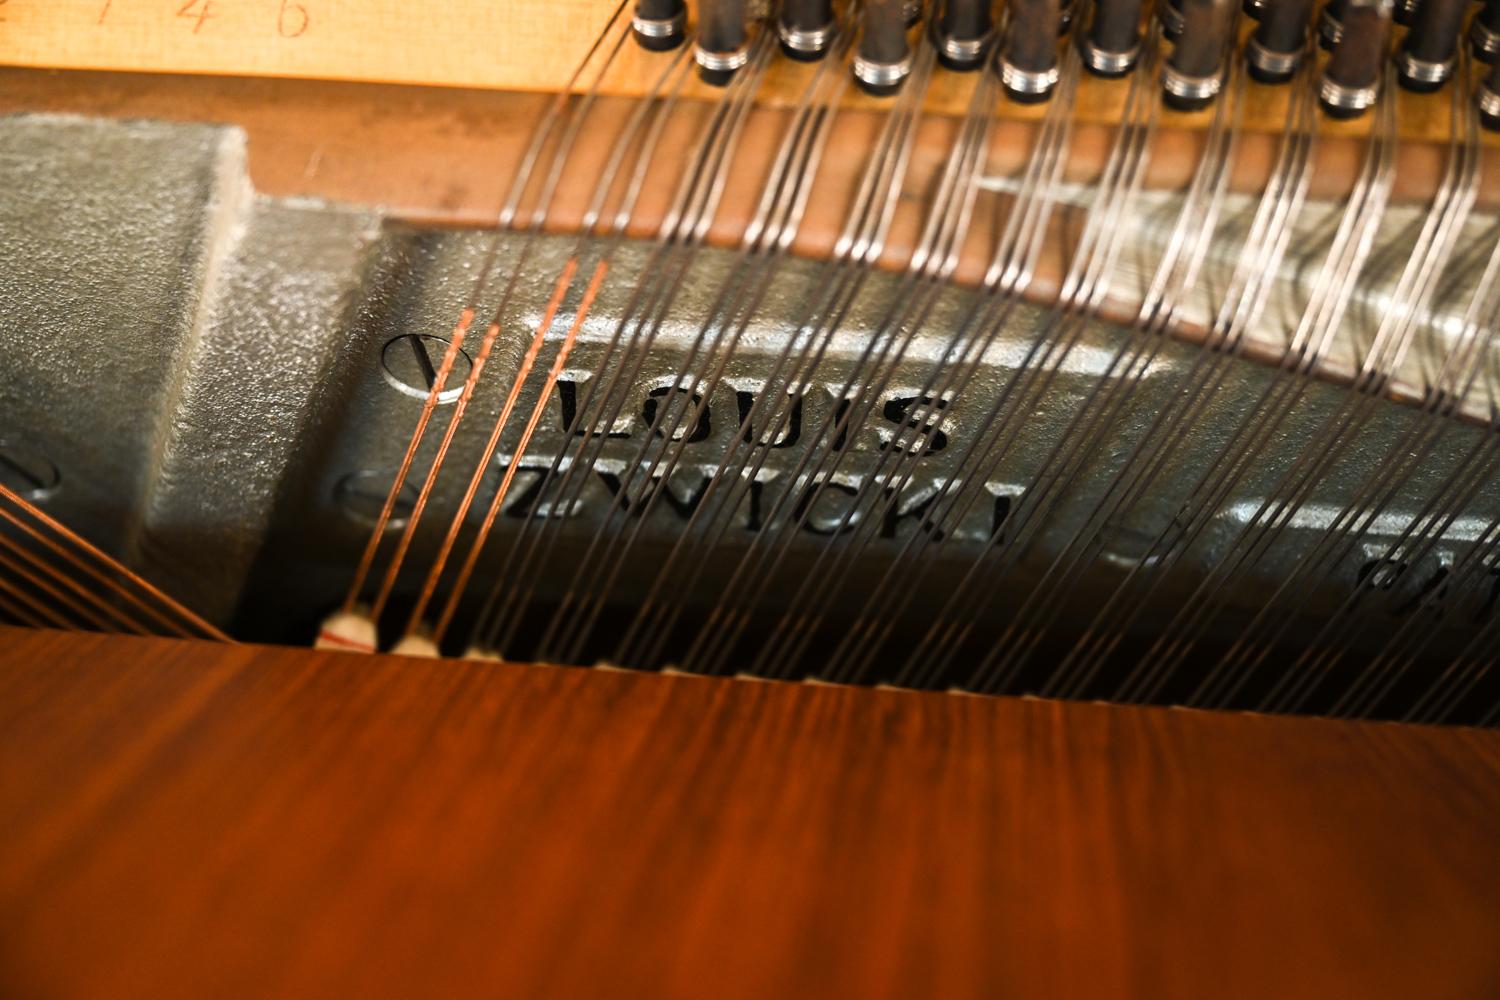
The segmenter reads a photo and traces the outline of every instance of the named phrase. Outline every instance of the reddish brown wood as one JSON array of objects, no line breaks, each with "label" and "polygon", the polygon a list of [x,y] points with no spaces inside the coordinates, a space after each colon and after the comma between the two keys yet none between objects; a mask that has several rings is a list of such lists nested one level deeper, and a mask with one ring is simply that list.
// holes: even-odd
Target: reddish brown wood
[{"label": "reddish brown wood", "polygon": [[[348,203],[384,206],[395,215],[418,221],[470,226],[492,224],[536,122],[553,100],[545,94],[329,82],[310,80],[35,70],[0,65],[0,113],[39,112],[234,124],[247,132],[250,173],[258,191],[278,197],[318,197]],[[820,181],[793,249],[808,256],[825,256],[836,238],[868,151],[884,123],[884,114],[858,108],[842,111],[831,134]],[[737,154],[736,168],[709,239],[724,246],[735,243],[759,201],[759,184],[774,158],[788,118],[784,110],[762,108],[753,113]],[[627,98],[606,98],[574,153],[578,169],[563,186],[551,217],[556,228],[572,230],[582,216],[615,134],[605,126],[623,125],[634,106]],[[1144,183],[1153,188],[1182,189],[1188,184],[1205,140],[1200,129],[1176,128],[1168,120],[1157,131]],[[1410,140],[1398,146],[1394,199],[1424,202],[1443,180],[1444,146]],[[1356,178],[1364,153],[1363,141],[1327,135],[1320,141],[1310,195],[1332,199],[1346,193]],[[933,114],[921,121],[907,188],[924,196],[934,188],[960,122]],[[1259,192],[1277,158],[1279,134],[1251,131],[1240,138],[1229,183],[1235,191]],[[1113,140],[1112,128],[1076,122],[1066,179],[1087,184],[1100,175]],[[995,173],[1019,173],[1034,142],[1034,122],[1004,119],[995,123],[988,168]],[[686,150],[694,139],[702,110],[679,109],[681,130],[667,130],[663,148]],[[1488,156],[1481,165],[1480,205],[1500,203],[1500,157]],[[637,206],[640,228],[651,229],[670,205],[674,184],[660,182],[661,194]],[[890,260],[903,262],[920,230],[919,212],[899,219]]]},{"label": "reddish brown wood", "polygon": [[1500,733],[388,658],[0,629],[0,995],[49,997],[486,996],[1453,997],[1500,996]]}]

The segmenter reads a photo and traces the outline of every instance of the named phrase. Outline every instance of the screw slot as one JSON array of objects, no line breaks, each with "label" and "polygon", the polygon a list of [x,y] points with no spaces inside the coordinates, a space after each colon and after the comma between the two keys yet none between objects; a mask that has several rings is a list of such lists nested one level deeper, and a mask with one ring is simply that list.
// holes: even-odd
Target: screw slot
[{"label": "screw slot", "polygon": [[[422,334],[405,334],[394,338],[385,344],[381,353],[382,375],[390,386],[406,396],[426,400],[451,342],[446,338]],[[472,367],[472,359],[460,348],[442,392],[438,396],[438,403],[446,404],[457,400],[461,394],[463,385]]]},{"label": "screw slot", "polygon": [[59,468],[44,454],[32,447],[0,438],[0,482],[15,493],[32,502],[43,502],[54,496],[60,487],[61,475]]},{"label": "screw slot", "polygon": [[[1152,568],[1160,563],[1164,549],[1158,542],[1158,536],[1145,529],[1111,520],[1105,524],[1100,533],[1106,544],[1100,553],[1100,560],[1118,569],[1131,570],[1141,567]],[[1180,533],[1180,526],[1174,521],[1170,530],[1175,534]]]},{"label": "screw slot", "polygon": [[[352,521],[372,528],[377,522],[388,496],[396,474],[396,469],[357,470],[342,477],[333,488],[333,500],[341,512]],[[413,483],[406,481],[399,492],[385,528],[387,532],[404,528],[415,505],[418,493]]]}]

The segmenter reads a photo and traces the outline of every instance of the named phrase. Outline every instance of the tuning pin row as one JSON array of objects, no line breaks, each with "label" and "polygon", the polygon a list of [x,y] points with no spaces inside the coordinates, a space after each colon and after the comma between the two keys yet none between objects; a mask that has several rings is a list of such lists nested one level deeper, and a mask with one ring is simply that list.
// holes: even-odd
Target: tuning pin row
[{"label": "tuning pin row", "polygon": [[[1058,79],[1057,38],[1069,30],[1074,6],[1055,0],[1012,0],[1009,28],[995,66],[1011,99],[1028,103],[1048,99]],[[857,84],[868,93],[882,97],[898,91],[912,70],[912,51],[908,31],[923,16],[922,0],[866,0],[861,13],[852,69]],[[699,31],[693,53],[700,77],[709,84],[724,85],[749,58],[745,0],[699,0]],[[940,63],[955,71],[972,71],[984,65],[996,38],[990,0],[937,0],[932,32]],[[1102,76],[1123,76],[1139,58],[1139,19],[1142,0],[1100,0],[1088,38],[1082,41],[1088,68]],[[829,51],[837,28],[831,0],[784,0],[775,25],[781,48],[790,58],[806,61],[820,59]],[[685,0],[636,0],[633,31],[641,46],[654,50],[672,49],[685,38]]]},{"label": "tuning pin row", "polygon": [[[1468,0],[1327,0],[1318,16],[1319,42],[1332,52],[1319,83],[1319,100],[1330,117],[1357,118],[1375,103],[1392,24],[1403,20],[1411,25],[1396,56],[1399,81],[1404,88],[1423,93],[1441,88],[1454,74]],[[1221,89],[1236,4],[1257,22],[1245,49],[1248,72],[1258,82],[1277,85],[1293,79],[1304,57],[1312,0],[1158,0],[1157,17],[1173,47],[1160,77],[1164,103],[1176,109],[1193,112],[1212,104]],[[1057,83],[1059,67],[1056,38],[1068,30],[1075,0],[1009,0],[1009,25],[994,62],[1007,96],[1019,103],[1048,100]],[[922,0],[865,0],[851,72],[865,92],[882,97],[897,92],[911,73],[913,55],[909,31],[923,14]],[[1100,77],[1119,77],[1128,74],[1140,58],[1142,0],[1095,0],[1092,19],[1077,40],[1085,69]],[[984,66],[995,40],[990,0],[934,0],[932,35],[942,65],[966,72]],[[698,37],[693,55],[702,79],[723,86],[748,59],[746,0],[700,0]],[[776,26],[781,48],[791,59],[816,60],[828,53],[837,29],[832,0],[783,0]],[[632,29],[641,46],[655,50],[673,49],[685,38],[685,0],[636,0]],[[1487,0],[1472,21],[1469,37],[1476,58],[1492,63],[1500,53],[1500,0]],[[1490,129],[1500,120],[1500,81],[1493,72],[1477,93],[1482,121]]]},{"label": "tuning pin row", "polygon": [[[1410,24],[1411,28],[1398,59],[1402,80],[1412,89],[1419,91],[1435,89],[1451,77],[1466,7],[1466,0],[1421,0],[1417,3],[1391,6],[1392,21],[1399,24]],[[1500,51],[1500,0],[1488,0],[1471,24],[1470,38],[1475,58],[1490,63]],[[1321,47],[1331,51],[1342,38],[1347,0],[1329,0],[1320,13],[1319,39]]]},{"label": "tuning pin row", "polygon": [[[868,93],[883,96],[897,92],[911,72],[913,52],[907,32],[923,18],[923,0],[867,0],[861,12],[852,70],[857,84]],[[745,0],[699,0],[699,34],[693,53],[700,77],[710,84],[724,85],[749,58]],[[984,65],[995,40],[991,0],[936,0],[932,34],[942,64],[955,71],[971,71]],[[783,0],[775,25],[781,49],[788,57],[802,61],[817,61],[829,52],[838,27],[831,0]],[[680,45],[685,35],[686,10],[684,0],[637,0],[632,24],[636,40],[645,48],[660,51]],[[1059,16],[1047,19],[1055,38]],[[1037,32],[1023,28],[1015,33],[1028,39]],[[1038,61],[1018,58],[1020,67]],[[1055,73],[1055,53],[1049,68]]]},{"label": "tuning pin row", "polygon": [[[1325,112],[1338,119],[1361,116],[1377,100],[1380,75],[1392,24],[1404,17],[1410,26],[1395,57],[1400,86],[1420,94],[1440,89],[1454,76],[1468,0],[1423,0],[1410,4],[1392,3],[1388,0],[1329,0],[1320,11],[1318,29],[1320,45],[1333,52],[1321,78],[1319,96]],[[1283,83],[1291,79],[1301,58],[1307,0],[1268,0],[1267,12],[1248,43],[1246,55],[1252,77],[1264,83]],[[1476,59],[1492,63],[1500,49],[1500,0],[1488,0],[1473,18],[1469,36]],[[1494,96],[1500,83],[1493,75],[1478,91],[1477,100],[1485,128],[1496,129]]]},{"label": "tuning pin row", "polygon": [[[1349,118],[1363,114],[1375,101],[1395,7],[1390,0],[1329,0],[1320,13],[1320,42],[1333,52],[1321,79],[1319,94],[1322,105],[1330,117]],[[1175,109],[1196,110],[1212,102],[1221,85],[1225,45],[1233,28],[1232,10],[1220,0],[1163,0],[1160,16],[1164,32],[1176,42],[1163,73],[1164,100]],[[1401,86],[1418,93],[1438,89],[1453,76],[1467,0],[1423,0],[1410,5],[1411,26],[1396,58]],[[1303,57],[1310,0],[1246,0],[1245,7],[1260,19],[1245,50],[1249,72],[1257,81],[1273,84],[1291,81]],[[1476,48],[1490,39],[1485,18],[1500,5],[1500,0],[1489,0],[1484,13],[1475,19]]]}]

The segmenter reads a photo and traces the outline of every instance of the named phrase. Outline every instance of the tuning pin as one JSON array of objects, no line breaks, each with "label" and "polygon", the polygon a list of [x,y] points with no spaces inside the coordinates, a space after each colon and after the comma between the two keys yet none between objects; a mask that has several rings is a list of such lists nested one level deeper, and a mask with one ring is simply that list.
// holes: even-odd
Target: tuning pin
[{"label": "tuning pin", "polygon": [[1332,51],[1342,38],[1343,24],[1344,0],[1328,0],[1320,11],[1318,27],[1318,38],[1319,46],[1326,51]]},{"label": "tuning pin", "polygon": [[1058,27],[1058,36],[1062,37],[1068,34],[1075,19],[1075,9],[1079,0],[1060,0]]},{"label": "tuning pin", "polygon": [[1399,84],[1406,89],[1415,92],[1430,92],[1438,89],[1454,74],[1459,39],[1468,0],[1423,0],[1416,21],[1406,36],[1397,59]]},{"label": "tuning pin", "polygon": [[1378,96],[1380,74],[1391,28],[1390,0],[1344,0],[1342,34],[1323,73],[1319,96],[1324,112],[1334,118],[1347,119],[1360,116],[1374,104]]},{"label": "tuning pin", "polygon": [[1162,72],[1163,101],[1170,107],[1182,111],[1199,111],[1213,102],[1222,85],[1222,72],[1225,48],[1233,22],[1234,8],[1232,0],[1184,0],[1182,34]]},{"label": "tuning pin", "polygon": [[1142,0],[1097,0],[1091,26],[1080,38],[1079,44],[1084,66],[1094,75],[1111,78],[1124,76],[1136,65],[1140,51],[1140,15]]},{"label": "tuning pin", "polygon": [[1421,0],[1396,0],[1393,4],[1392,15],[1394,23],[1405,26],[1413,23],[1417,19],[1419,7],[1422,6]]},{"label": "tuning pin", "polygon": [[1269,0],[1243,0],[1242,9],[1243,13],[1248,17],[1257,21],[1263,18],[1269,5]]},{"label": "tuning pin", "polygon": [[853,63],[853,73],[860,88],[874,96],[887,96],[898,91],[911,71],[912,59],[901,0],[869,0],[863,13],[863,28]]},{"label": "tuning pin", "polygon": [[1497,61],[1492,67],[1486,80],[1479,87],[1476,94],[1481,123],[1486,130],[1500,132],[1500,61]]},{"label": "tuning pin", "polygon": [[1157,9],[1157,14],[1161,27],[1163,37],[1170,42],[1175,43],[1181,36],[1183,28],[1183,0],[1161,0]]},{"label": "tuning pin", "polygon": [[828,51],[836,30],[836,26],[831,0],[785,0],[778,22],[778,31],[781,49],[787,56],[800,61],[814,61],[822,58]]},{"label": "tuning pin", "polygon": [[902,6],[903,22],[905,26],[909,28],[921,20],[923,7],[922,0],[903,0]]},{"label": "tuning pin", "polygon": [[686,10],[684,0],[637,0],[632,25],[634,37],[643,48],[654,51],[664,51],[676,48],[685,39]]},{"label": "tuning pin", "polygon": [[998,68],[1002,83],[1009,97],[1019,103],[1037,103],[1049,99],[1058,79],[1057,40],[1059,12],[1058,0],[1015,0],[1008,32],[998,60]]},{"label": "tuning pin", "polygon": [[700,77],[704,82],[714,86],[722,86],[728,83],[736,71],[746,64],[748,56],[748,45],[744,11],[744,0],[701,0],[699,30],[694,55]]},{"label": "tuning pin", "polygon": [[1266,84],[1282,84],[1291,80],[1301,62],[1304,52],[1311,0],[1269,0],[1264,15],[1247,44],[1245,53],[1248,71],[1253,79]]},{"label": "tuning pin", "polygon": [[944,66],[955,71],[970,71],[981,66],[992,38],[992,25],[989,0],[946,0],[937,28],[937,45],[938,57]]},{"label": "tuning pin", "polygon": [[1473,19],[1470,30],[1470,38],[1475,58],[1487,63],[1495,62],[1500,53],[1500,0],[1489,0]]}]

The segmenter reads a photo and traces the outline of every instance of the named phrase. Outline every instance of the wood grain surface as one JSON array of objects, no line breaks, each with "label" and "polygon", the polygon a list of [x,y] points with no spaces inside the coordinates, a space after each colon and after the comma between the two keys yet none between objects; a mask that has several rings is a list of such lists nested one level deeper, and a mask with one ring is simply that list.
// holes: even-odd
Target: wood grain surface
[{"label": "wood grain surface", "polygon": [[[380,206],[413,221],[466,226],[493,226],[511,176],[551,98],[537,93],[345,83],[312,80],[26,69],[0,66],[0,114],[41,113],[230,124],[246,130],[252,179],[260,192],[277,197],[317,197],[339,202]],[[885,113],[848,108],[837,118],[822,168],[827,177],[803,227],[812,243],[795,248],[812,256],[826,253],[843,221],[840,216]],[[1201,133],[1178,127],[1160,127],[1155,135],[1143,184],[1150,189],[1182,190],[1189,183],[1204,144]],[[1309,197],[1336,198],[1348,194],[1365,154],[1363,139],[1327,136],[1318,144]],[[1409,141],[1396,147],[1395,202],[1426,201],[1444,177],[1444,149]],[[920,124],[908,187],[921,193],[933,189],[958,125],[952,118],[928,115]],[[736,169],[753,187],[769,168],[785,125],[786,113],[764,108],[753,111]],[[1280,136],[1250,132],[1240,138],[1229,181],[1231,191],[1262,191],[1279,153]],[[1114,139],[1112,126],[1077,123],[1063,179],[1081,185],[1097,182]],[[992,174],[1019,174],[1030,154],[1037,130],[1028,122],[1004,121],[995,124],[986,170]],[[730,187],[711,238],[723,243],[739,235],[760,195]],[[580,184],[562,188],[554,227],[571,227],[582,214],[593,187]],[[615,135],[608,127],[586,130],[576,154],[595,174]],[[1500,204],[1500,156],[1482,162],[1478,205]],[[622,124],[636,105],[625,98],[604,99],[590,124]],[[644,229],[660,221],[661,208],[648,203],[639,209]],[[668,132],[663,150],[675,156],[684,151],[682,136]],[[898,229],[892,243],[911,249]]]},{"label": "wood grain surface", "polygon": [[611,997],[1493,997],[1500,994],[1500,734],[1494,733],[338,654],[0,630],[0,993],[7,997],[488,996]]}]

